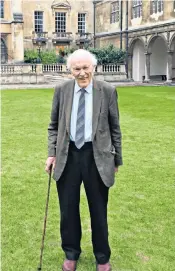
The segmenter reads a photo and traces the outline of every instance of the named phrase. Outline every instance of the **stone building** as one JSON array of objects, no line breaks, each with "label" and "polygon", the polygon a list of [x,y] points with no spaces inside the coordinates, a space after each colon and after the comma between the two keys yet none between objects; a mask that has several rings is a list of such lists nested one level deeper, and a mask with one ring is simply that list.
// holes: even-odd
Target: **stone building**
[{"label": "stone building", "polygon": [[29,5],[29,1],[23,1],[24,30],[24,47],[27,48],[42,47],[42,49],[53,49],[57,51],[66,47],[73,46],[83,47],[87,44],[92,44],[93,18],[93,5],[92,1],[80,0],[82,1],[72,0],[68,1],[64,0],[56,0],[52,1],[46,0],[40,0],[38,1],[31,1]]},{"label": "stone building", "polygon": [[165,80],[170,81],[175,80],[175,0],[138,0],[128,1],[124,0],[112,1],[100,1],[94,1],[95,13],[95,44],[97,48],[107,44],[111,43],[120,48],[127,49],[128,47],[128,77],[136,81],[148,80]]},{"label": "stone building", "polygon": [[19,62],[23,61],[24,55],[23,34],[23,25],[22,4],[22,0],[13,0],[9,1],[5,0],[1,0],[0,3],[0,18],[1,46],[1,63],[12,62],[15,60],[15,62]]},{"label": "stone building", "polygon": [[24,55],[24,49],[33,48],[38,49],[38,52],[45,49],[54,50],[58,53],[60,49],[76,46],[80,48],[89,45],[99,47],[111,43],[119,48],[126,49],[128,53],[126,69],[128,77],[136,81],[163,80],[168,81],[175,80],[175,0],[115,0],[111,1],[105,0],[79,0],[13,0],[0,0],[1,51],[1,63],[19,62],[23,61]]},{"label": "stone building", "polygon": [[64,0],[18,0],[1,0],[1,34],[1,62],[16,62],[23,61],[24,49],[38,49],[38,51],[49,49],[48,50],[54,49],[58,53],[60,49],[71,46],[71,48],[75,46],[79,48],[84,47],[87,45],[93,44],[93,5],[92,1],[80,0],[82,1],[72,0],[68,1]]}]

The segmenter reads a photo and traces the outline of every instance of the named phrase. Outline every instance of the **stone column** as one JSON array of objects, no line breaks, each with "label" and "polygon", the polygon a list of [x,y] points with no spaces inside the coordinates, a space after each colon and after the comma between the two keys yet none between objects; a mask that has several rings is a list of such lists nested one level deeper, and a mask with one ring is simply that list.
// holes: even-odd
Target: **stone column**
[{"label": "stone column", "polygon": [[13,15],[12,30],[12,34],[13,50],[14,62],[23,62],[24,58],[24,44],[23,27],[23,23],[22,4],[22,0],[12,0],[12,11]]},{"label": "stone column", "polygon": [[173,64],[172,66],[173,62],[173,51],[168,51],[167,54],[168,58],[167,59],[167,82],[172,82],[172,72]]},{"label": "stone column", "polygon": [[23,74],[29,74],[31,69],[30,65],[24,64],[22,70]]},{"label": "stone column", "polygon": [[132,76],[132,66],[133,56],[134,55],[130,54],[128,56],[128,77],[129,79],[133,79]]},{"label": "stone column", "polygon": [[37,64],[36,67],[36,73],[39,75],[43,73],[42,68],[42,64]]},{"label": "stone column", "polygon": [[145,54],[145,82],[149,82],[150,80],[150,57],[151,53],[147,52]]},{"label": "stone column", "polygon": [[67,71],[66,65],[64,64],[62,64],[62,72],[66,73]]},{"label": "stone column", "polygon": [[97,72],[98,72],[102,73],[103,71],[103,66],[101,65],[97,65]]}]

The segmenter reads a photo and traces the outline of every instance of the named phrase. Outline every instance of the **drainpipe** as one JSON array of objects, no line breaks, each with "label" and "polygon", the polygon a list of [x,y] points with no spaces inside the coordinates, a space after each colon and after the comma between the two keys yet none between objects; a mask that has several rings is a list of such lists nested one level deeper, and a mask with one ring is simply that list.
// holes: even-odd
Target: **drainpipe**
[{"label": "drainpipe", "polygon": [[96,36],[95,38],[96,30],[96,25],[95,27],[96,22],[95,18],[96,12],[96,8],[95,1],[93,1],[93,8],[94,6],[93,13],[93,27],[94,29],[93,30],[94,34],[93,32],[94,38],[94,48],[96,48]]},{"label": "drainpipe", "polygon": [[94,39],[94,48],[96,48],[96,36],[95,38],[96,32],[96,4],[102,2],[102,0],[95,0],[93,1],[94,9],[93,14],[94,12],[93,17],[93,25],[94,31],[93,29]]},{"label": "drainpipe", "polygon": [[120,3],[120,50],[122,50],[122,38],[123,24],[123,0],[121,0]]},{"label": "drainpipe", "polygon": [[126,22],[125,37],[126,41],[125,42],[126,58],[126,70],[127,80],[128,78],[128,0],[126,0]]}]

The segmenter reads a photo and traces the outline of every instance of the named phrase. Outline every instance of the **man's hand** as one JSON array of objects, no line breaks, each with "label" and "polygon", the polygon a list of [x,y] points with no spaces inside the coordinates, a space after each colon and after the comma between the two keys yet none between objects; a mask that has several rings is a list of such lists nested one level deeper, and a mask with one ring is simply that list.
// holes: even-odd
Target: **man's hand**
[{"label": "man's hand", "polygon": [[115,167],[115,173],[118,173],[118,167]]},{"label": "man's hand", "polygon": [[55,167],[55,165],[56,157],[48,157],[46,161],[46,165],[45,170],[49,175],[50,173],[50,168],[52,164],[53,166],[53,171]]}]

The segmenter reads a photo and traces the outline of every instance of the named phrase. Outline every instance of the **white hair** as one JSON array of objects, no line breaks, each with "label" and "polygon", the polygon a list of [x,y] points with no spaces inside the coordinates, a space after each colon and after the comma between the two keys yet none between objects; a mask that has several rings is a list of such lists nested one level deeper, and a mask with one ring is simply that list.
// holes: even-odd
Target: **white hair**
[{"label": "white hair", "polygon": [[89,59],[91,60],[93,66],[96,66],[97,64],[97,60],[96,56],[91,53],[88,51],[84,49],[78,49],[68,56],[67,61],[67,68],[70,69],[73,61],[75,60],[88,58]]}]

